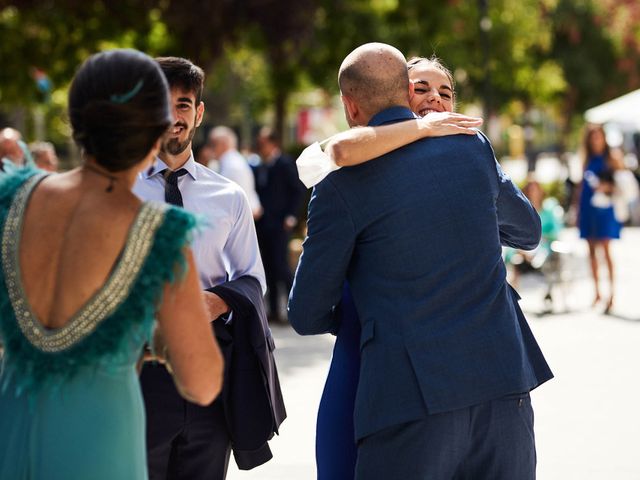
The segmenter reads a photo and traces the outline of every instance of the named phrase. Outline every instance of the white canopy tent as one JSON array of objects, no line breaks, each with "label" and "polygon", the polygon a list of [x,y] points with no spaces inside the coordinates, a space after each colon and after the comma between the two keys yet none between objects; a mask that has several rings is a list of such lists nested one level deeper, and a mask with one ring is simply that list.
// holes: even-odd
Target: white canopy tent
[{"label": "white canopy tent", "polygon": [[640,88],[622,96],[587,110],[585,113],[585,118],[588,122],[600,124],[611,123],[616,124],[622,131],[635,131],[640,130]]}]

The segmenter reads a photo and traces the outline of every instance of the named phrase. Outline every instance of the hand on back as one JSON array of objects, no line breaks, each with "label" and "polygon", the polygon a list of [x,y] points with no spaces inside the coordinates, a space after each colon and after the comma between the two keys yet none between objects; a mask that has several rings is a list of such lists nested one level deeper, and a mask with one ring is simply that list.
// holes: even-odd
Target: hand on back
[{"label": "hand on back", "polygon": [[483,119],[478,117],[473,117],[461,114],[450,112],[430,112],[419,120],[422,128],[426,129],[428,136],[433,137],[460,134],[475,135],[478,129],[483,123]]}]

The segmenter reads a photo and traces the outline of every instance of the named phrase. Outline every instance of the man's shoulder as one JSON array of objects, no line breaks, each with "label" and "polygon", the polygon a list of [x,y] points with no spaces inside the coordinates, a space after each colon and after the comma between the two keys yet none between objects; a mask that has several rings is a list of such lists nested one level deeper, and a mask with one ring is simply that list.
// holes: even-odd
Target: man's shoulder
[{"label": "man's shoulder", "polygon": [[[455,159],[465,159],[469,162],[479,162],[488,166],[492,165],[494,154],[492,147],[487,137],[479,131],[476,135],[451,135],[439,137],[431,137],[422,139],[387,154],[381,158],[387,157],[412,158],[421,160],[437,159],[438,165],[445,170],[450,168],[455,169],[461,166]],[[431,167],[433,162],[428,162],[424,167]]]},{"label": "man's shoulder", "polygon": [[234,183],[219,173],[201,164],[197,163],[196,166],[196,181],[204,183],[205,182],[209,184],[213,187],[227,188],[229,186],[234,184]]},{"label": "man's shoulder", "polygon": [[244,195],[242,188],[235,182],[201,164],[196,164],[196,184],[202,187],[206,187],[208,190],[217,194],[222,194],[234,197],[243,197]]},{"label": "man's shoulder", "polygon": [[147,196],[155,192],[160,191],[164,191],[164,188],[161,183],[157,181],[154,177],[147,177],[144,172],[140,172],[137,176],[134,184],[132,188],[133,193],[142,199],[147,199]]},{"label": "man's shoulder", "polygon": [[472,164],[484,169],[492,167],[494,157],[490,142],[480,131],[477,135],[455,135],[425,138],[399,148],[370,161],[354,166],[340,169],[330,173],[320,184],[325,191],[335,189],[348,195],[352,193],[359,196],[364,190],[381,188],[388,183],[391,177],[400,182],[404,181],[411,182],[411,179],[421,175],[422,169],[432,170],[436,168],[445,173],[453,173],[464,176],[473,174]]},{"label": "man's shoulder", "polygon": [[327,199],[333,202],[339,197],[344,200],[348,197],[354,196],[358,197],[362,192],[375,187],[373,182],[370,178],[370,173],[376,169],[371,165],[366,165],[374,162],[373,161],[363,164],[339,169],[330,173],[312,189],[312,197]]},{"label": "man's shoulder", "polygon": [[458,147],[481,148],[491,144],[483,132],[478,131],[475,135],[460,134],[456,135],[449,135],[438,137],[426,137],[408,145],[414,145],[426,149],[437,148],[441,146]]}]

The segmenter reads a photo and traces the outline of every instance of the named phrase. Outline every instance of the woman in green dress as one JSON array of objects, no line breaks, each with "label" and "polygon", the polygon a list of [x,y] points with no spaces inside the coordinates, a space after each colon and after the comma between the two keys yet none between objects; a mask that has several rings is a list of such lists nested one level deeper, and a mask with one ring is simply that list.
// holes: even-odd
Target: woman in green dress
[{"label": "woman in green dress", "polygon": [[74,138],[83,151],[84,165],[65,173],[51,176],[32,168],[15,169],[0,174],[0,233],[2,237],[0,281],[0,342],[4,348],[0,378],[0,479],[146,479],[144,411],[135,367],[145,343],[154,344],[158,360],[170,362],[177,386],[185,397],[204,405],[210,403],[221,389],[222,359],[211,330],[189,244],[196,220],[183,210],[141,201],[130,191],[138,173],[149,166],[158,151],[164,133],[172,122],[166,81],[154,59],[134,50],[115,50],[91,56],[78,71],[69,91],[69,112]]}]

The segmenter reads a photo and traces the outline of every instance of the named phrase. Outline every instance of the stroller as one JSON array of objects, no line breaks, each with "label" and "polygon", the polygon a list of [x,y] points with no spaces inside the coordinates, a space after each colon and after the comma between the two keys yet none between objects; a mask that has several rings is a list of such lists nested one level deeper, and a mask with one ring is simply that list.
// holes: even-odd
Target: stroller
[{"label": "stroller", "polygon": [[[550,252],[542,265],[540,265],[540,270],[544,277],[546,284],[546,292],[544,298],[544,307],[540,314],[544,315],[553,313],[554,300],[558,297],[562,299],[564,303],[564,311],[569,312],[566,300],[573,278],[575,259],[572,249],[569,244],[557,240],[550,243]],[[554,297],[554,293],[558,293],[559,289],[561,294]]]}]

